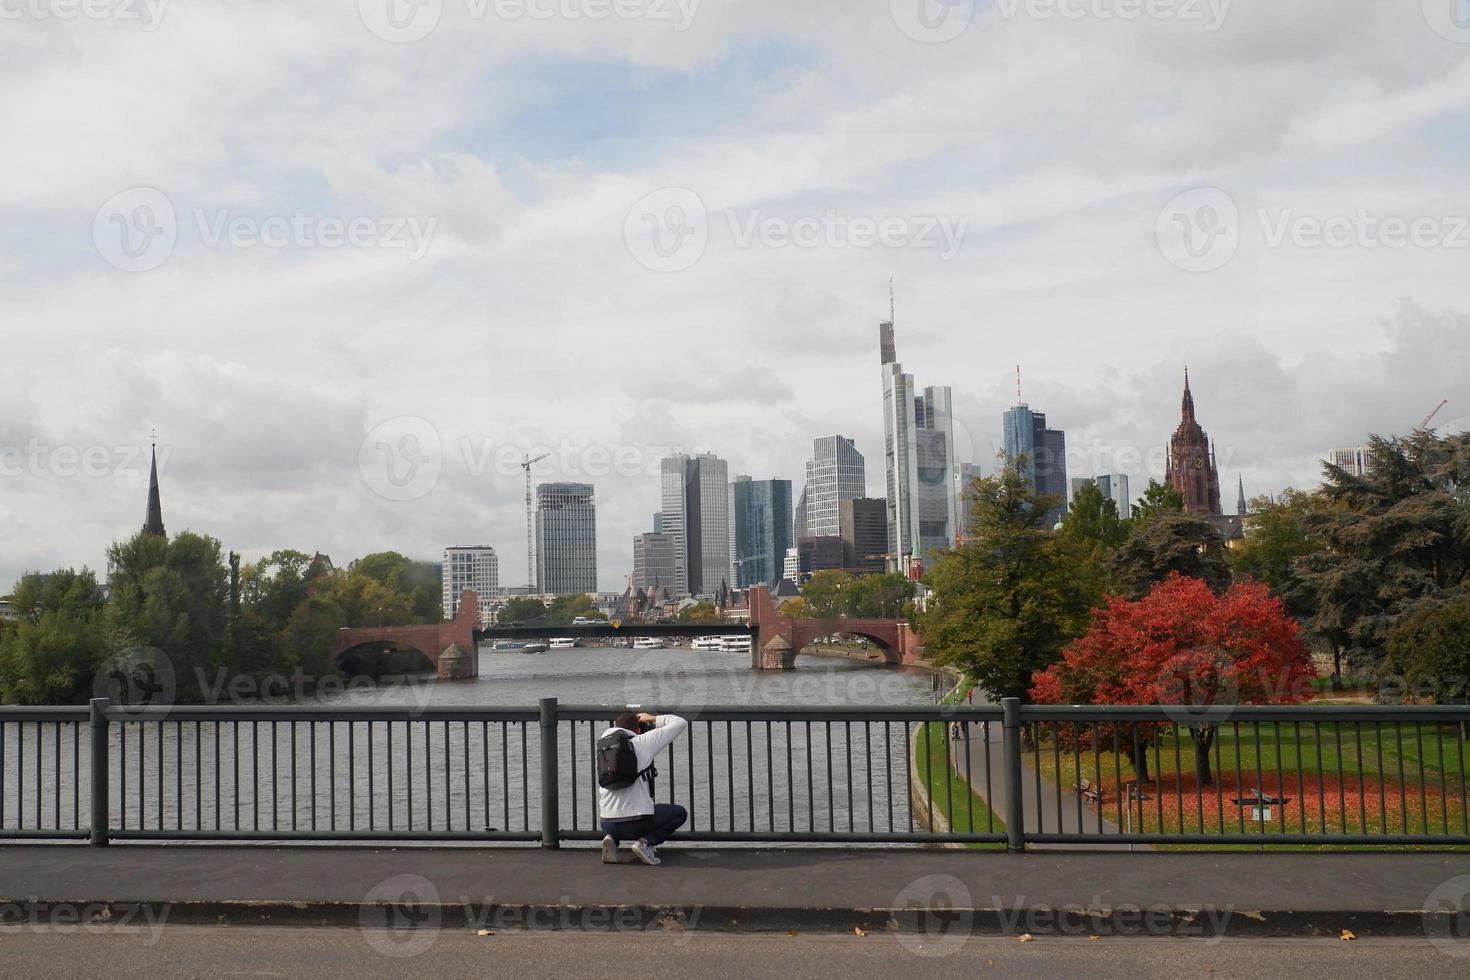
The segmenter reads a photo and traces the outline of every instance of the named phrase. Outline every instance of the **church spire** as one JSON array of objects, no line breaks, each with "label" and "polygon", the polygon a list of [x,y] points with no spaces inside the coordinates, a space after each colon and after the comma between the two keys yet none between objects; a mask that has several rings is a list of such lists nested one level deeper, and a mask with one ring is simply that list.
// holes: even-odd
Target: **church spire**
[{"label": "church spire", "polygon": [[1195,417],[1195,407],[1189,380],[1189,373],[1186,365],[1185,372],[1185,379],[1183,396],[1182,401],[1182,413],[1183,419],[1187,422],[1194,421]]},{"label": "church spire", "polygon": [[1243,476],[1239,476],[1239,483],[1238,510],[1238,515],[1243,517],[1247,515],[1248,509],[1248,505],[1246,496],[1243,485]]},{"label": "church spire", "polygon": [[152,440],[152,458],[146,516],[142,531],[146,534],[166,537],[162,516],[161,501],[159,489],[156,446],[156,432]]}]

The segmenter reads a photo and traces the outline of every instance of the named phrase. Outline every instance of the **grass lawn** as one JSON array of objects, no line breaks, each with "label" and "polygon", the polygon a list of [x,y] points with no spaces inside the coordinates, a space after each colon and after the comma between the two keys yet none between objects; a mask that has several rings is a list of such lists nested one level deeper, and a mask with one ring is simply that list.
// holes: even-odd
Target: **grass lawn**
[{"label": "grass lawn", "polygon": [[[1005,833],[1004,824],[982,797],[972,791],[967,781],[955,770],[955,766],[965,767],[964,747],[950,740],[946,724],[942,722],[926,722],[915,726],[913,733],[913,750],[920,782],[927,789],[933,809],[944,816],[954,833]],[[974,686],[967,678],[963,678],[954,690],[943,699],[943,703],[953,703]],[[986,850],[1004,849],[1006,845],[999,843],[973,843],[965,846],[973,849]]]},{"label": "grass lawn", "polygon": [[[1274,834],[1470,834],[1470,814],[1466,794],[1467,750],[1454,725],[1383,723],[1227,723],[1221,726],[1210,754],[1215,781],[1202,785],[1197,778],[1194,748],[1187,727],[1160,727],[1147,755],[1153,781],[1142,788],[1148,800],[1133,803],[1126,818],[1119,803],[1136,779],[1127,751],[1115,751],[1113,726],[1069,725],[1045,729],[1038,749],[1027,752],[1028,761],[1062,788],[1074,788],[1080,776],[1103,788],[1102,815],[1139,833],[1260,833],[1265,843]],[[1233,801],[1254,798],[1258,791],[1287,801],[1269,808],[1269,818]]]},{"label": "grass lawn", "polygon": [[[982,797],[972,791],[967,781],[954,771],[956,744],[948,738],[945,724],[941,722],[927,722],[916,726],[914,733],[914,751],[921,783],[928,788],[933,808],[947,819],[953,832],[964,833],[1000,834],[1005,832],[1004,823],[993,812]],[[1004,849],[1004,844],[974,844],[978,849]],[[959,750],[958,762],[962,767],[965,760],[962,746]]]}]

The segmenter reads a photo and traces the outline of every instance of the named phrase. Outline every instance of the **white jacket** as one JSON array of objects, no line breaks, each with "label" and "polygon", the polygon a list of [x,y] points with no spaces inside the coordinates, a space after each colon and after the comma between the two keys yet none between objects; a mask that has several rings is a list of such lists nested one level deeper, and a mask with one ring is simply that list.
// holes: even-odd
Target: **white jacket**
[{"label": "white jacket", "polygon": [[[654,803],[646,781],[640,778],[628,787],[617,789],[598,788],[598,812],[601,818],[618,820],[649,816],[654,813]],[[688,726],[686,719],[673,715],[656,716],[653,729],[641,734],[629,732],[640,772],[651,766],[660,752],[674,741]],[[628,730],[612,726],[600,735],[598,740],[613,732]]]}]

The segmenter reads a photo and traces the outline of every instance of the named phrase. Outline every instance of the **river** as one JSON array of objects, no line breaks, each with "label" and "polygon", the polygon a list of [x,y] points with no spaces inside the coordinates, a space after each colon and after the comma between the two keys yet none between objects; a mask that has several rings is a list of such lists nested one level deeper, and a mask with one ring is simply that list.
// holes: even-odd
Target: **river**
[{"label": "river", "polygon": [[[261,721],[126,723],[112,725],[110,789],[114,829],[167,836],[231,833],[266,836],[277,831],[366,836],[379,831],[528,836],[540,829],[540,730],[537,721],[416,720],[395,722],[300,723]],[[533,655],[483,650],[477,679],[445,683],[426,677],[360,681],[304,699],[307,704],[454,708],[458,706],[534,707],[541,698],[556,697],[562,706],[654,706],[696,714],[701,705],[893,707],[934,702],[934,675],[833,657],[798,656],[793,671],[753,671],[745,654],[579,647]],[[911,827],[907,769],[909,726],[895,722],[722,722],[697,719],[659,763],[658,799],[679,801],[691,811],[690,830],[721,833],[903,832]],[[80,747],[71,726],[12,722],[0,727],[0,827],[61,828],[84,826],[89,790],[84,725]],[[558,732],[561,827],[588,834],[595,828],[592,746],[605,721],[562,721]]]}]

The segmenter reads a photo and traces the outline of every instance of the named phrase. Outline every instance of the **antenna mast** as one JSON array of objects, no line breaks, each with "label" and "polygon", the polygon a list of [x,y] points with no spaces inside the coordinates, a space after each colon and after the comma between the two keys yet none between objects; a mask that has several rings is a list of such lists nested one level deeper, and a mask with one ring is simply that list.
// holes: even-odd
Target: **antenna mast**
[{"label": "antenna mast", "polygon": [[1017,400],[1018,405],[1023,404],[1022,393],[1021,367],[1018,363],[1016,367],[1016,378]]},{"label": "antenna mast", "polygon": [[896,324],[896,308],[894,298],[894,280],[890,276],[890,323]]}]

